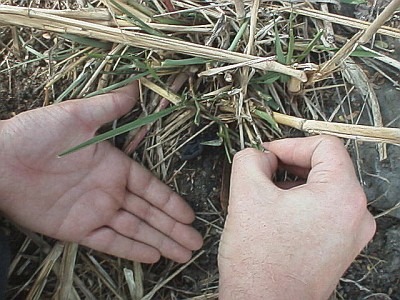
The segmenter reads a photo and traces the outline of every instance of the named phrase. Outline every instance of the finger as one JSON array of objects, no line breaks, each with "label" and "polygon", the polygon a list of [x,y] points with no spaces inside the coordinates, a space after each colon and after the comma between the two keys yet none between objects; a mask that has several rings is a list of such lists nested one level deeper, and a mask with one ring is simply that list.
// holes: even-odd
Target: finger
[{"label": "finger", "polygon": [[137,101],[139,94],[138,84],[135,80],[135,82],[126,86],[109,93],[85,99],[81,99],[69,102],[65,102],[65,107],[71,110],[71,113],[75,114],[77,117],[90,127],[98,128],[105,123],[112,121],[122,116],[130,111]]},{"label": "finger", "polygon": [[192,253],[190,250],[184,247],[162,233],[156,230],[137,217],[121,209],[108,225],[117,232],[136,241],[144,243],[157,249],[165,257],[173,260],[179,263],[187,262],[191,257]]},{"label": "finger", "polygon": [[133,194],[128,193],[125,199],[125,202],[122,207],[127,211],[136,216],[157,230],[161,232],[189,250],[196,250],[200,249],[203,243],[202,237],[195,229],[188,225],[182,224],[152,205],[148,202]]},{"label": "finger", "polygon": [[371,214],[366,208],[365,210],[365,214],[362,220],[359,234],[357,234],[357,240],[359,247],[359,251],[361,251],[368,243],[373,237],[376,231],[376,222],[374,218]]},{"label": "finger", "polygon": [[156,263],[160,258],[160,252],[153,247],[133,240],[122,235],[110,228],[104,227],[94,231],[79,243],[83,245],[108,254],[119,257],[135,261],[146,263]]},{"label": "finger", "polygon": [[356,179],[354,168],[350,157],[341,140],[331,136],[322,135],[310,137],[302,138],[284,139],[266,143],[266,147],[272,152],[285,164],[307,169],[311,169],[307,181],[308,183],[313,182],[323,183],[332,182],[343,182]]},{"label": "finger", "polygon": [[195,218],[194,212],[191,208],[179,195],[174,192],[165,184],[159,180],[149,171],[137,163],[132,161],[129,173],[127,188],[132,193],[147,201],[176,220],[182,223],[189,224],[193,222]]},{"label": "finger", "polygon": [[269,152],[262,152],[256,149],[252,148],[248,148],[239,152],[234,156],[232,168],[232,180],[242,180],[246,179],[249,180],[268,179],[269,182],[272,182],[272,178],[276,171],[278,166],[277,158],[273,153]]},{"label": "finger", "polygon": [[[276,156],[272,153],[268,152],[264,153],[258,150],[252,148],[248,148],[239,152],[234,156],[231,175],[230,196],[229,195],[230,202],[228,208],[228,215],[236,214],[245,215],[245,211],[249,211],[254,206],[260,207],[269,199],[275,199],[275,196],[278,192],[277,186],[273,183],[272,178],[277,169],[278,164]],[[266,192],[265,198],[259,197],[257,189],[252,188],[253,186],[258,187],[263,187],[263,191]]]}]

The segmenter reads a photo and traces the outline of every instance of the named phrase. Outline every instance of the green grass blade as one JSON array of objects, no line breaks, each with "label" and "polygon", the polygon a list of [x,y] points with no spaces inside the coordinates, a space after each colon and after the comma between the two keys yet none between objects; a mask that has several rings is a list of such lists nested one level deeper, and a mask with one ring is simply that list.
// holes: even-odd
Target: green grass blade
[{"label": "green grass blade", "polygon": [[274,27],[275,35],[275,51],[278,63],[285,64],[286,62],[286,57],[283,51],[282,44],[279,34],[279,33],[276,22]]},{"label": "green grass blade", "polygon": [[229,48],[227,49],[230,51],[235,51],[239,42],[248,26],[250,20],[249,18],[245,20],[239,29],[236,35]]},{"label": "green grass blade", "polygon": [[41,53],[27,45],[24,48],[29,52],[35,56],[40,59],[44,59],[48,57],[48,56]]},{"label": "green grass blade", "polygon": [[380,55],[376,53],[371,52],[367,50],[365,50],[361,48],[357,48],[349,55],[352,57],[368,57],[370,58],[379,57]]},{"label": "green grass blade", "polygon": [[[379,57],[380,55],[376,53],[372,52],[369,51],[360,47],[357,47],[354,51],[350,53],[350,56],[355,57],[371,57],[369,58]],[[335,52],[339,51],[340,48],[326,47],[322,46],[316,47],[314,48],[325,51],[331,51]]]},{"label": "green grass blade", "polygon": [[54,103],[58,103],[65,99],[72,91],[84,81],[88,78],[89,74],[85,73],[81,73],[76,80],[72,82],[54,102]]},{"label": "green grass blade", "polygon": [[68,40],[78,43],[78,44],[106,50],[110,50],[112,44],[108,42],[104,42],[94,39],[80,36],[72,34],[61,34],[62,37]]},{"label": "green grass blade", "polygon": [[271,72],[265,72],[267,73],[259,77],[255,77],[251,79],[251,82],[262,84],[266,85],[271,84],[279,79],[282,76],[279,73],[270,71]]},{"label": "green grass blade", "polygon": [[140,3],[136,0],[128,0],[127,3],[127,4],[144,14],[151,18],[153,18],[151,17],[157,13],[155,10],[154,10]]},{"label": "green grass blade", "polygon": [[127,16],[127,18],[122,18],[124,17],[120,18],[130,22],[139,27],[146,32],[157,36],[165,36],[167,35],[162,32],[157,30],[148,25],[136,16],[120,5],[120,4],[113,0],[109,0],[113,5]]},{"label": "green grass blade", "polygon": [[368,2],[365,0],[341,0],[338,2],[346,4],[355,4],[353,5],[361,4],[365,4]]},{"label": "green grass blade", "polygon": [[233,152],[232,149],[233,149],[232,147],[228,129],[223,125],[221,124],[219,127],[219,131],[218,135],[221,139],[222,137],[225,153],[229,163],[231,164],[232,162],[231,153]]},{"label": "green grass blade", "polygon": [[292,11],[289,18],[289,38],[288,49],[286,59],[286,65],[290,65],[292,62],[293,55],[294,51],[295,38],[294,31],[294,23],[295,15]]},{"label": "green grass blade", "polygon": [[107,87],[91,93],[85,96],[87,98],[102,94],[107,93],[111,91],[124,86],[132,82],[145,76],[151,74],[149,73],[151,72],[148,71],[144,72],[128,78],[117,83],[111,85]]},{"label": "green grass blade", "polygon": [[161,79],[157,74],[156,70],[152,68],[150,64],[146,63],[146,69],[147,69],[149,73],[153,78],[154,79],[161,84],[164,85],[164,83]]},{"label": "green grass blade", "polygon": [[173,106],[158,112],[136,120],[115,129],[96,136],[93,138],[86,141],[59,154],[60,157],[67,155],[89,146],[114,137],[116,136],[132,130],[140,127],[147,124],[152,123],[161,118],[168,115],[174,111],[182,108],[184,106]]},{"label": "green grass blade", "polygon": [[279,106],[275,101],[272,96],[265,92],[264,89],[259,86],[255,85],[254,84],[254,88],[256,93],[264,103],[264,105],[269,107],[273,110],[279,110],[280,107]]},{"label": "green grass blade", "polygon": [[[27,65],[27,64],[42,60],[49,59],[53,60],[54,61],[60,61],[65,59],[71,56],[71,51],[72,53],[73,49],[69,49],[63,50],[51,55],[52,56],[46,55],[44,55],[36,51],[32,51],[33,49],[25,46],[25,49],[29,52],[36,56],[36,58],[35,58],[18,63],[8,68],[1,70],[0,69],[0,74],[11,71],[11,70]],[[80,50],[80,47],[76,48],[74,48]]]},{"label": "green grass blade", "polygon": [[194,119],[194,121],[195,125],[199,126],[200,124],[200,120],[201,106],[195,98],[194,102],[196,109],[196,113]]},{"label": "green grass blade", "polygon": [[323,29],[320,29],[318,32],[307,46],[305,50],[297,57],[296,61],[299,62],[300,62],[309,55],[309,54],[320,39],[324,31]]},{"label": "green grass blade", "polygon": [[202,142],[199,144],[207,146],[218,147],[223,145],[223,140],[220,136],[218,139],[211,140]]},{"label": "green grass blade", "polygon": [[170,59],[166,59],[162,64],[163,67],[170,67],[181,66],[192,65],[203,64],[208,62],[211,61],[203,58],[195,57],[194,58],[182,59],[176,60]]},{"label": "green grass blade", "polygon": [[[127,4],[131,6],[137,10],[151,18],[152,22],[154,20],[153,16],[157,14],[157,11],[154,10],[140,3],[136,0],[127,0]],[[157,23],[166,24],[177,25],[181,25],[186,24],[181,20],[175,19],[168,17],[156,17],[156,19]]]},{"label": "green grass blade", "polygon": [[8,68],[6,68],[2,70],[0,70],[0,74],[11,71],[12,70],[28,64],[34,62],[39,61],[43,59],[42,57],[39,57],[29,60],[18,63]]},{"label": "green grass blade", "polygon": [[259,110],[255,110],[254,113],[262,119],[266,121],[266,122],[270,124],[272,130],[279,135],[282,135],[281,129],[279,127],[277,123],[274,118],[267,113],[263,111]]}]

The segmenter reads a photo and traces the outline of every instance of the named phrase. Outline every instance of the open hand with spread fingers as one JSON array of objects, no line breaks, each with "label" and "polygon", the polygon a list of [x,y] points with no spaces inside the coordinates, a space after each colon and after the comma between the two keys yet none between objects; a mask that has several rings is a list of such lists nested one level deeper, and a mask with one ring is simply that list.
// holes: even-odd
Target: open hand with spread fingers
[{"label": "open hand with spread fingers", "polygon": [[161,255],[181,263],[188,261],[193,250],[199,249],[202,245],[202,236],[189,225],[194,219],[194,213],[190,207],[183,199],[144,168],[106,141],[60,158],[59,153],[94,136],[100,126],[125,114],[133,107],[138,98],[138,85],[135,83],[111,93],[91,98],[70,101],[22,113],[11,119],[0,121],[0,168],[2,172],[0,179],[0,211],[17,223],[29,229],[61,240],[72,241],[115,256],[147,263],[157,262]]}]

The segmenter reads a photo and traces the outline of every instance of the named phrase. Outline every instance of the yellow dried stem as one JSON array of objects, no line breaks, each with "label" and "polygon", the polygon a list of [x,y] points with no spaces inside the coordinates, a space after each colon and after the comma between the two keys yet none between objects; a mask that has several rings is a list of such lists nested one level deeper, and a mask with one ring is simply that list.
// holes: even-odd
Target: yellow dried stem
[{"label": "yellow dried stem", "polygon": [[233,0],[233,1],[235,5],[235,9],[237,16],[237,18],[240,22],[243,21],[244,18],[246,13],[245,10],[244,5],[244,1],[242,0]]},{"label": "yellow dried stem", "polygon": [[393,0],[378,17],[368,27],[365,31],[362,31],[354,35],[331,59],[323,64],[320,71],[321,75],[314,78],[318,80],[327,76],[337,68],[345,59],[349,57],[352,52],[358,47],[358,45],[367,43],[372,37],[386,21],[390,18],[400,5],[400,0]]},{"label": "yellow dried stem", "polygon": [[359,40],[359,44],[364,44],[368,42],[377,32],[384,24],[387,20],[389,20],[394,13],[400,6],[400,0],[392,0],[382,12],[378,16],[373,22],[365,31],[363,35]]},{"label": "yellow dried stem", "polygon": [[[26,8],[16,7],[16,9],[21,9],[29,11],[28,16],[33,13],[49,13],[55,16],[58,16],[75,19],[89,21],[96,24],[109,26],[123,28],[127,27],[131,30],[141,30],[140,28],[133,25],[129,22],[124,20],[118,19],[113,18],[109,10],[105,8],[97,8],[87,9],[83,8],[79,10],[58,10],[35,8]],[[212,31],[212,27],[210,24],[189,26],[190,25],[173,25],[169,24],[153,23],[147,19],[143,22],[155,29],[164,31],[173,32],[208,33]]]},{"label": "yellow dried stem", "polygon": [[64,246],[58,242],[52,249],[45,259],[41,265],[41,269],[26,299],[41,299],[41,295],[44,287],[47,281],[47,279],[54,265],[62,253]]},{"label": "yellow dried stem", "polygon": [[272,115],[278,124],[286,125],[311,134],[325,134],[362,141],[375,142],[381,142],[400,145],[400,128],[391,128],[367,126],[363,125],[347,124],[312,120],[308,120],[279,113],[273,112]]},{"label": "yellow dried stem", "polygon": [[78,244],[66,242],[64,245],[64,250],[59,272],[58,281],[58,286],[56,294],[56,299],[70,299],[72,292],[74,271],[77,252],[78,250]]},{"label": "yellow dried stem", "polygon": [[[383,121],[380,108],[379,102],[374,89],[367,76],[359,65],[356,64],[351,58],[347,58],[343,63],[343,74],[348,82],[354,85],[360,92],[367,101],[368,105],[370,106],[373,118],[373,122],[374,126],[378,127],[383,127]],[[385,144],[380,143],[377,145],[379,154],[380,160],[383,160],[387,158],[387,150]]]},{"label": "yellow dried stem", "polygon": [[263,58],[258,58],[254,60],[248,61],[241,63],[233,64],[226,66],[209,69],[205,71],[199,73],[198,76],[202,77],[203,76],[212,76],[234,69],[247,66],[252,66],[257,63],[265,61],[269,61],[273,59],[273,56],[272,58],[268,57],[261,57]]},{"label": "yellow dried stem", "polygon": [[176,105],[180,103],[181,102],[181,98],[179,96],[172,92],[161,87],[156,84],[145,78],[142,78],[139,80],[141,84],[145,86],[157,94],[166,99],[172,103]]},{"label": "yellow dried stem", "polygon": [[[0,22],[12,25],[25,26],[29,26],[34,28],[62,33],[67,33],[114,42],[121,43],[147,49],[166,50],[228,63],[239,63],[257,59],[258,57],[250,55],[223,50],[179,40],[163,37],[156,37],[149,34],[129,31],[96,24],[84,21],[57,16],[48,13],[38,12],[31,12],[27,9],[23,8],[0,5]],[[252,67],[266,71],[271,71],[280,73],[295,77],[304,82],[308,79],[303,71],[297,70],[274,61],[265,61],[254,64]]]},{"label": "yellow dried stem", "polygon": [[133,262],[134,266],[134,277],[136,286],[135,287],[135,296],[138,300],[143,298],[144,292],[144,283],[143,285],[144,276],[141,263],[137,262]]},{"label": "yellow dried stem", "polygon": [[151,20],[151,18],[141,12],[133,7],[119,0],[115,0],[111,1],[107,0],[101,0],[107,7],[111,7],[110,6],[114,9],[111,11],[115,12],[119,12],[119,8],[116,6],[118,5],[139,19],[144,22],[150,22]]},{"label": "yellow dried stem", "polygon": [[[296,8],[287,7],[285,8],[281,8],[280,10],[288,12],[292,12],[309,17],[342,25],[364,30],[368,28],[372,24],[369,22],[360,20],[336,14],[323,12],[319,10],[306,8],[300,8],[302,9]],[[395,38],[400,39],[400,28],[395,28],[388,26],[381,26],[377,31],[377,33]]]}]

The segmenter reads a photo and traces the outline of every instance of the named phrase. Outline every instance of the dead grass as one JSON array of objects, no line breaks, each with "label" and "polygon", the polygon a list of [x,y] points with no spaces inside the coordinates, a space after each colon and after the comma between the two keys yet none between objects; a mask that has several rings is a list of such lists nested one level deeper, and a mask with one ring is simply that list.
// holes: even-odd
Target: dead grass
[{"label": "dead grass", "polygon": [[[10,77],[9,89],[14,89],[11,78],[14,70],[36,64],[42,65],[34,76],[42,79],[43,105],[78,97],[85,97],[107,92],[136,79],[141,83],[140,106],[132,114],[143,117],[165,109],[170,104],[184,104],[186,110],[172,113],[168,117],[150,123],[129,133],[123,143],[123,150],[142,162],[163,180],[181,190],[176,177],[186,164],[178,161],[177,155],[184,145],[214,125],[219,130],[208,142],[223,147],[228,160],[243,147],[261,147],[262,141],[293,135],[295,129],[311,134],[330,134],[354,140],[378,143],[380,160],[387,158],[385,143],[400,145],[400,129],[384,127],[378,101],[371,82],[354,54],[369,59],[381,70],[400,67],[400,63],[390,55],[390,49],[377,49],[375,45],[400,36],[400,31],[392,22],[391,17],[400,4],[400,0],[393,0],[375,21],[369,22],[338,15],[332,5],[322,4],[257,1],[251,3],[221,1],[211,4],[201,1],[179,0],[155,0],[144,2],[114,0],[82,1],[31,1],[24,7],[11,5],[11,1],[0,1],[1,49],[0,71]],[[34,233],[23,231],[26,236],[13,262],[9,275],[31,274],[25,282],[11,285],[11,293],[16,300],[21,294],[33,299],[51,298],[70,299],[217,299],[218,276],[215,263],[215,252],[223,220],[220,212],[211,201],[207,207],[211,210],[198,215],[209,243],[186,264],[178,265],[163,261],[153,267],[114,258],[68,243],[51,243]],[[214,261],[207,270],[202,269],[203,263],[196,264],[205,256],[214,256]],[[383,76],[396,83],[396,72],[382,71]],[[201,275],[193,274],[195,268]]]}]

